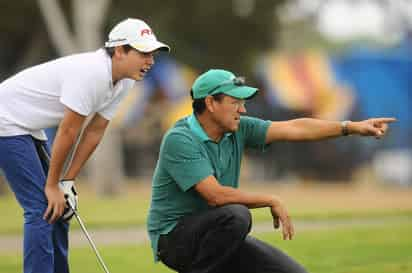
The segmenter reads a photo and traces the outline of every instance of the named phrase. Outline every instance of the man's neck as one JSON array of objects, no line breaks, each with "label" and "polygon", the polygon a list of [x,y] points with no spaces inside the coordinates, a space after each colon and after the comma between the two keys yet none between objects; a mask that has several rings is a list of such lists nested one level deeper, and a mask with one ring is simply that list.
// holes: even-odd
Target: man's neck
[{"label": "man's neck", "polygon": [[215,142],[219,142],[222,138],[224,134],[224,133],[218,125],[206,114],[199,114],[201,115],[196,115],[196,117],[200,125],[209,138]]},{"label": "man's neck", "polygon": [[111,74],[112,72],[112,78],[113,86],[120,80],[122,79],[122,76],[120,72],[120,68],[117,62],[116,62],[113,57],[111,60],[112,64],[112,69]]}]

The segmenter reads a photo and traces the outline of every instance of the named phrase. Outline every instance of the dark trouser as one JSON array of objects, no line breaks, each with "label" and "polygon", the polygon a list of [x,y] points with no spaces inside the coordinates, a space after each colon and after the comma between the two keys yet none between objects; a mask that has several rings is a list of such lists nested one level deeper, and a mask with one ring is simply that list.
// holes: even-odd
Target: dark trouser
[{"label": "dark trouser", "polygon": [[247,235],[251,227],[251,216],[248,208],[242,205],[227,205],[217,208],[211,209],[205,212],[194,215],[190,215],[183,217],[169,234],[160,236],[158,246],[158,255],[161,261],[169,267],[181,273],[302,273],[306,272],[304,268],[281,251],[259,240]]},{"label": "dark trouser", "polygon": [[64,222],[58,221],[54,224],[50,224],[42,218],[47,206],[47,201],[44,190],[48,168],[48,163],[46,158],[44,152],[48,153],[47,148],[45,143],[34,139],[28,135],[20,135],[22,136],[4,137],[0,137],[0,167],[4,172],[11,188],[24,211],[24,273],[69,273],[68,260],[68,236],[69,224]]}]

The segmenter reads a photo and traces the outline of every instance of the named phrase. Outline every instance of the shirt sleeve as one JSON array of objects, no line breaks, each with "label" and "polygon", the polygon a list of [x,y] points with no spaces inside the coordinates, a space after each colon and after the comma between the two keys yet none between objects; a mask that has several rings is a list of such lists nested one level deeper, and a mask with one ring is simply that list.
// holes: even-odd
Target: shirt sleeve
[{"label": "shirt sleeve", "polygon": [[201,146],[200,141],[194,139],[190,136],[179,133],[171,133],[165,136],[161,151],[162,162],[165,169],[177,184],[181,190],[186,191],[207,177],[213,174],[213,169],[205,151]]},{"label": "shirt sleeve", "polygon": [[269,146],[265,143],[266,139],[267,131],[271,123],[269,120],[264,120],[257,118],[245,116],[242,116],[241,119],[239,131],[246,147],[261,150],[263,151]]},{"label": "shirt sleeve", "polygon": [[92,87],[85,79],[79,78],[74,81],[74,80],[67,79],[62,85],[62,90],[60,100],[62,104],[81,115],[87,116],[94,112],[98,103],[98,96],[96,88]]},{"label": "shirt sleeve", "polygon": [[122,92],[118,95],[108,104],[101,109],[98,110],[98,113],[107,120],[111,120],[115,115],[121,101],[127,96],[128,92],[128,90],[122,90]]}]

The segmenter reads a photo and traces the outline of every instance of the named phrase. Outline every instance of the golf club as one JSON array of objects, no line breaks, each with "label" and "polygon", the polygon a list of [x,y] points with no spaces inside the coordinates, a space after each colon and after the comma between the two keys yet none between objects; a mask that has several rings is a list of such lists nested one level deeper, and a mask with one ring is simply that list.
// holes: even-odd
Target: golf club
[{"label": "golf club", "polygon": [[75,218],[76,218],[79,224],[89,243],[94,251],[95,254],[97,258],[105,273],[109,273],[109,271],[102,258],[99,253],[97,248],[94,243],[87,230],[77,211],[75,210],[70,202],[67,202],[68,206],[73,210]]}]

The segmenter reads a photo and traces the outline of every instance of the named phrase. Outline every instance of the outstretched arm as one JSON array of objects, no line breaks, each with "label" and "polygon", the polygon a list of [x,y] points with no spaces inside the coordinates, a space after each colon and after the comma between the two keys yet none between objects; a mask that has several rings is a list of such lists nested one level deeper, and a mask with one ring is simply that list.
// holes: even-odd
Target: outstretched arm
[{"label": "outstretched arm", "polygon": [[[342,122],[307,118],[301,118],[287,121],[272,122],[268,130],[266,137],[266,143],[270,143],[274,141],[312,141],[335,137],[342,136],[344,128]],[[388,124],[397,120],[394,118],[372,118],[361,121],[351,121],[347,122],[347,133],[350,134],[365,136],[372,136],[379,138],[385,135],[388,129]]]}]

